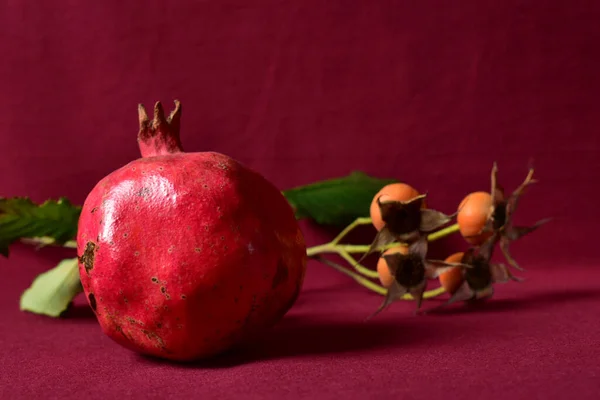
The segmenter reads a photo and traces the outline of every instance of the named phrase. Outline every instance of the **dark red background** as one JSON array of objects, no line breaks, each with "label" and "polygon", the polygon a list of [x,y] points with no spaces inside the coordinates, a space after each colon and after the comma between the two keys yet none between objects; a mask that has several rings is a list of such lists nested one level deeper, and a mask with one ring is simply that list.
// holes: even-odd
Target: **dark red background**
[{"label": "dark red background", "polygon": [[[1,259],[0,398],[198,398],[478,398],[596,398],[600,387],[600,352],[598,344],[600,286],[595,226],[600,216],[596,186],[600,178],[599,141],[600,2],[591,1],[560,2],[500,1],[217,1],[145,2],[138,7],[118,1],[88,2],[22,2],[2,0],[0,12],[0,196],[29,196],[38,201],[65,195],[78,204],[101,177],[138,156],[136,103],[160,100],[170,109],[175,98],[183,102],[182,142],[187,151],[213,150],[225,153],[258,170],[282,189],[359,170],[378,176],[400,178],[429,193],[431,206],[450,213],[467,192],[488,189],[491,162],[498,160],[501,182],[510,190],[521,181],[532,158],[540,183],[523,197],[518,220],[526,224],[546,216],[556,217],[552,223],[513,246],[513,253],[527,269],[525,284],[498,286],[497,298],[483,310],[417,318],[412,316],[413,303],[398,304],[369,325],[361,322],[382,300],[319,264],[311,263],[304,292],[288,317],[255,348],[211,365],[188,367],[160,364],[137,357],[104,338],[86,305],[76,308],[69,319],[53,320],[18,311],[18,297],[37,274],[73,253],[52,248],[34,254],[31,248],[16,246],[9,260]],[[331,239],[329,235],[303,223],[309,246]]]}]

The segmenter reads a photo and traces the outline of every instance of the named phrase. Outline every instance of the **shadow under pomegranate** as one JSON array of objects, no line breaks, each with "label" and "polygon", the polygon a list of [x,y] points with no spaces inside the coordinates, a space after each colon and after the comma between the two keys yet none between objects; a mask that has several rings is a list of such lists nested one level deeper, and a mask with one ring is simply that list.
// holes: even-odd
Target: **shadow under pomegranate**
[{"label": "shadow under pomegranate", "polygon": [[[291,357],[303,357],[347,353],[401,346],[409,346],[417,342],[427,340],[433,340],[434,333],[428,332],[414,323],[409,323],[392,318],[364,324],[362,318],[357,318],[353,321],[346,317],[342,320],[330,320],[294,315],[285,316],[280,323],[261,337],[206,360],[196,362],[171,364],[186,368],[225,368],[259,361],[280,359]],[[164,360],[141,355],[135,355],[140,361],[164,364]]]}]

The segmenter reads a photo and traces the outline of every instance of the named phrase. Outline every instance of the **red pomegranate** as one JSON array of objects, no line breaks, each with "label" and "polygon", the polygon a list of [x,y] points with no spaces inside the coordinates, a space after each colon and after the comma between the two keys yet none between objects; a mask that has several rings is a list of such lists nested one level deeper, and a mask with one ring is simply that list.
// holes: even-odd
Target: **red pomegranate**
[{"label": "red pomegranate", "polygon": [[189,361],[216,355],[259,334],[282,318],[295,302],[303,283],[306,265],[306,248],[303,236],[290,206],[279,190],[264,177],[225,155],[213,152],[184,153],[179,136],[181,104],[175,100],[175,110],[167,118],[159,101],[155,104],[153,120],[149,120],[143,105],[138,106],[140,127],[138,142],[142,157],[111,173],[98,182],[86,199],[80,216],[77,240],[80,276],[84,291],[102,329],[111,339],[135,352],[172,360]]}]

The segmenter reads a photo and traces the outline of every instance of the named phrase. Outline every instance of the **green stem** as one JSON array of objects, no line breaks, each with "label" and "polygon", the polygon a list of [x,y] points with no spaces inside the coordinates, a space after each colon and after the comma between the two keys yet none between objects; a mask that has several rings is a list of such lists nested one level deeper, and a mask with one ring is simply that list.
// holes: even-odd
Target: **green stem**
[{"label": "green stem", "polygon": [[381,295],[384,295],[388,292],[385,288],[370,281],[366,278],[358,274],[347,269],[342,266],[323,257],[317,256],[315,259],[326,265],[327,265],[333,268],[337,271],[342,273],[350,277],[360,284],[366,288],[371,290]]},{"label": "green stem", "polygon": [[[328,244],[319,245],[307,248],[307,256],[312,257],[318,254],[327,253],[336,253],[345,252],[350,254],[354,254],[365,253],[369,250],[370,245],[352,245],[340,244],[334,245],[331,243],[326,243]],[[401,243],[393,243],[385,246],[379,250],[384,250],[398,245]]]},{"label": "green stem", "polygon": [[360,273],[369,278],[378,278],[378,274],[377,271],[372,270],[362,265],[355,260],[349,253],[344,251],[339,251],[339,255],[346,261],[355,269]]},{"label": "green stem", "polygon": [[372,219],[368,217],[364,217],[362,218],[358,218],[350,224],[335,237],[331,242],[333,245],[337,244],[351,231],[357,227],[361,225],[367,225],[372,223]]},{"label": "green stem", "polygon": [[428,235],[428,241],[434,241],[442,238],[459,231],[459,226],[458,224],[454,224],[447,227],[432,233]]}]

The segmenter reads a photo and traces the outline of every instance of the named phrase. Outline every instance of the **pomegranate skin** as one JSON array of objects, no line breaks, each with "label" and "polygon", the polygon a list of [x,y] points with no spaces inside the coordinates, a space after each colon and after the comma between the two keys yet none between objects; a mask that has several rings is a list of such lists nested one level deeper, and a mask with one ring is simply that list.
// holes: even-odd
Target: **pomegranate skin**
[{"label": "pomegranate skin", "polygon": [[177,361],[191,361],[213,356],[254,337],[280,320],[293,305],[300,292],[306,269],[306,246],[292,209],[277,188],[263,177],[230,157],[214,152],[185,153],[181,151],[147,153],[140,144],[144,156],[116,170],[98,182],[88,196],[82,208],[77,239],[80,276],[85,295],[104,333],[120,345],[139,353]]}]

